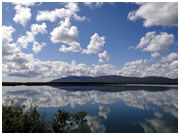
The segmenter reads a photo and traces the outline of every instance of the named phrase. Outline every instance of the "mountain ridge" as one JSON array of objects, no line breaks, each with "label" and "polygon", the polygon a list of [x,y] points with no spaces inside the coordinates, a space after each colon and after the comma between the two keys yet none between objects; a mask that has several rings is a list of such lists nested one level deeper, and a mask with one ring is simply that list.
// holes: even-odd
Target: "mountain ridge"
[{"label": "mountain ridge", "polygon": [[93,83],[91,82],[102,83],[113,83],[130,84],[178,84],[178,78],[174,79],[163,77],[152,76],[142,77],[130,77],[122,76],[112,75],[109,75],[105,76],[99,76],[95,77],[89,76],[70,76],[52,80],[51,82],[73,82],[82,83],[86,82]]}]

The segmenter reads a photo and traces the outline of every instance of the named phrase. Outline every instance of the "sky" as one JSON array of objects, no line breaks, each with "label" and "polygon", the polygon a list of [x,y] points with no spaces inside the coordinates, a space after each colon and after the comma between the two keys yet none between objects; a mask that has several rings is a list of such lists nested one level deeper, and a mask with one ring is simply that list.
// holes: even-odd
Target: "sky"
[{"label": "sky", "polygon": [[104,2],[69,3],[55,2],[30,2],[18,3],[2,2],[2,81],[47,81],[58,78],[69,76],[91,76],[114,75],[142,77],[151,76],[157,76],[173,78],[178,78],[178,3],[174,2],[164,3],[150,3],[146,2],[142,3]]}]

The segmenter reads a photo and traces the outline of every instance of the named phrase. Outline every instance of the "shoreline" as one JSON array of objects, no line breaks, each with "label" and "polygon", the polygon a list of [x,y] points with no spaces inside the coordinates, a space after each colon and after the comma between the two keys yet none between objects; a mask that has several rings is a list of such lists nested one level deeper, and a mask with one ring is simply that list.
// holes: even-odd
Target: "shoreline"
[{"label": "shoreline", "polygon": [[130,83],[132,84],[124,83],[117,83],[109,82],[111,83],[101,82],[2,82],[2,86],[17,86],[21,85],[32,86],[44,86],[42,85],[51,86],[106,86],[110,85],[117,86],[177,86],[178,88],[178,84],[174,83],[168,83],[170,84],[164,83]]}]

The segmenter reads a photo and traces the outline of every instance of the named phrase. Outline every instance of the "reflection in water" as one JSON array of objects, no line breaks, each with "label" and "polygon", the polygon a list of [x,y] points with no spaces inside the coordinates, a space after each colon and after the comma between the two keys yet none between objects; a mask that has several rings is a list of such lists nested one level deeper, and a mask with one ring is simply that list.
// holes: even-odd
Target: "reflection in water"
[{"label": "reflection in water", "polygon": [[96,116],[86,116],[85,119],[87,120],[87,124],[90,129],[92,133],[104,133],[106,129],[102,121]]},{"label": "reflection in water", "polygon": [[29,106],[32,104],[36,104],[40,107],[61,107],[69,105],[73,108],[78,104],[80,105],[85,104],[88,102],[94,103],[109,104],[113,104],[117,98],[123,101],[127,106],[134,107],[140,109],[146,110],[153,109],[153,106],[150,106],[149,103],[152,103],[162,108],[163,111],[170,113],[176,117],[177,117],[177,107],[178,109],[177,103],[178,99],[177,94],[177,90],[172,90],[160,92],[138,91],[113,92],[105,92],[93,90],[91,91],[77,91],[73,92],[71,91],[61,90],[56,88],[44,86],[40,87],[36,87],[32,86],[33,87],[3,87],[3,103],[4,105],[8,104],[12,99],[16,104],[20,105],[24,105]]},{"label": "reflection in water", "polygon": [[163,113],[159,112],[154,112],[154,116],[158,118],[162,118],[163,117]]},{"label": "reflection in water", "polygon": [[[124,91],[118,87],[113,87],[111,91],[110,86],[106,91],[101,88],[97,90],[96,89],[84,88],[86,90],[79,89],[79,91],[77,86],[74,90],[69,87],[63,89],[58,87],[58,88],[46,86],[34,86],[28,87],[24,86],[10,87],[3,87],[3,104],[6,105],[10,103],[13,100],[15,104],[20,105],[30,106],[35,103],[39,107],[43,107],[47,108],[52,107],[64,107],[69,105],[73,108],[76,108],[77,105],[96,104],[99,106],[97,116],[86,116],[87,121],[89,127],[92,132],[106,132],[105,124],[98,118],[104,118],[104,121],[108,121],[110,117],[114,117],[112,114],[113,112],[110,107],[117,105],[119,101],[127,107],[134,109],[134,111],[139,110],[144,111],[153,112],[152,117],[145,118],[144,120],[136,121],[142,128],[146,132],[177,132],[177,125],[175,126],[171,123],[164,119],[164,114],[172,116],[177,122],[178,115],[177,110],[178,112],[178,93],[177,88],[169,87],[161,91],[156,91],[154,87],[150,92],[147,88],[144,90],[138,86],[139,90],[137,88],[133,88],[137,90],[130,91],[129,86],[127,91],[124,86]],[[116,107],[116,111],[120,110],[121,106]]]},{"label": "reflection in water", "polygon": [[158,119],[146,119],[144,122],[140,122],[140,124],[143,128],[146,133],[152,133],[150,132],[154,133],[152,132],[163,133],[168,133],[177,132],[177,130],[172,124],[172,123],[167,120],[160,119],[156,118]]},{"label": "reflection in water", "polygon": [[103,106],[99,106],[99,111],[98,115],[101,116],[102,116],[106,119],[107,119],[109,112],[110,114],[110,109],[107,107]]}]

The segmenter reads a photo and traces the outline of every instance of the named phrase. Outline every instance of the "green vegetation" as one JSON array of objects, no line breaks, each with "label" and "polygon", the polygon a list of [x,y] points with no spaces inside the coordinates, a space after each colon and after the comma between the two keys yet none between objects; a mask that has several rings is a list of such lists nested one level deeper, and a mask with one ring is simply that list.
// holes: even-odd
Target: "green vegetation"
[{"label": "green vegetation", "polygon": [[37,110],[37,106],[32,106],[28,109],[27,109],[23,106],[15,106],[12,104],[8,106],[2,106],[2,132],[5,133],[45,133],[52,132],[56,133],[71,132],[75,132],[74,129],[77,129],[83,127],[83,124],[85,124],[86,120],[84,119],[87,114],[86,112],[80,112],[73,114],[70,113],[63,110],[58,110],[56,114],[53,119],[49,122],[48,122],[44,119],[44,115],[38,112]]}]

